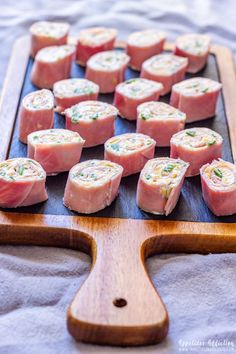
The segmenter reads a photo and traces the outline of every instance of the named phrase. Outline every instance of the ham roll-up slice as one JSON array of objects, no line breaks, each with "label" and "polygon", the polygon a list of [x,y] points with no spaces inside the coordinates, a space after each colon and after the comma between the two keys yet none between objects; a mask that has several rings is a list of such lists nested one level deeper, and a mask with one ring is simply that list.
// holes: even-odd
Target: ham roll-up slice
[{"label": "ham roll-up slice", "polygon": [[141,77],[163,83],[163,89],[161,95],[165,95],[171,91],[172,85],[183,80],[187,68],[188,62],[186,58],[181,57],[171,54],[161,54],[154,56],[147,60],[143,63],[141,73]]},{"label": "ham roll-up slice", "polygon": [[67,44],[68,35],[70,27],[68,23],[64,22],[39,21],[35,23],[30,27],[31,41],[31,55],[33,59],[39,50],[45,47],[52,46],[57,45],[55,46]]},{"label": "ham roll-up slice", "polygon": [[140,172],[144,166],[146,162],[154,157],[155,149],[155,141],[147,135],[135,133],[125,133],[127,134],[122,134],[109,139],[105,144],[105,151],[104,158],[113,162],[117,163],[123,167],[123,177]]},{"label": "ham roll-up slice", "polygon": [[89,161],[82,162],[74,166],[70,171],[67,182],[64,195],[64,205],[71,210],[87,214],[94,213],[105,208],[105,207],[110,205],[114,200],[118,194],[123,168],[117,164],[104,160],[87,160]]},{"label": "ham roll-up slice", "polygon": [[19,137],[20,141],[26,144],[27,142],[27,136],[31,133],[38,130],[49,129],[53,127],[54,123],[54,100],[53,95],[50,90],[44,89],[30,93],[23,98],[20,108],[19,115]]},{"label": "ham roll-up slice", "polygon": [[105,51],[94,55],[88,60],[86,70],[85,76],[87,79],[92,81],[99,85],[100,91],[102,93],[111,93],[115,91],[116,85],[123,81],[124,81],[125,71],[128,65],[129,59],[128,55],[120,51],[111,50],[113,51]]},{"label": "ham roll-up slice", "polygon": [[170,104],[175,107],[186,113],[187,118],[186,123],[203,120],[212,117],[215,115],[217,101],[222,85],[218,82],[207,78],[197,77],[195,78],[188,79],[174,85],[171,93]]},{"label": "ham roll-up slice", "polygon": [[173,210],[177,204],[188,166],[189,164],[179,159],[164,158],[156,158],[148,161],[141,172],[138,183],[136,198],[137,205],[143,210],[152,214],[169,215]]},{"label": "ham roll-up slice", "polygon": [[137,127],[136,132],[145,134],[149,136],[156,141],[156,145],[161,147],[170,146],[170,140],[173,135],[178,132],[184,129],[186,119],[186,115],[182,112],[175,108],[165,103],[161,102],[150,101],[142,104],[138,106],[137,110],[138,114],[137,123]]},{"label": "ham roll-up slice", "polygon": [[63,113],[65,109],[70,107],[80,102],[88,100],[97,100],[99,92],[99,86],[91,81],[85,79],[77,78],[68,79],[59,81],[54,84],[53,89],[53,93],[55,97],[56,111],[62,113]]},{"label": "ham roll-up slice", "polygon": [[202,190],[203,198],[209,209],[217,216],[222,216],[231,215],[236,213],[236,166],[229,162],[228,162],[221,159],[217,160],[213,160],[211,164],[207,164],[201,167],[200,174],[201,178]]},{"label": "ham roll-up slice", "polygon": [[75,52],[75,47],[72,45],[64,45],[60,46],[52,46],[44,48],[38,51],[36,55],[35,60],[33,64],[31,75],[31,80],[34,85],[40,88],[52,89],[55,82],[65,79],[69,78],[71,70],[72,62]]},{"label": "ham roll-up slice", "polygon": [[149,58],[162,52],[164,44],[166,39],[166,35],[164,32],[153,29],[146,30],[140,31],[130,34],[127,41],[126,52],[130,57],[130,61],[129,66],[134,70],[141,71],[142,63]]},{"label": "ham roll-up slice", "polygon": [[81,154],[84,141],[77,132],[73,132],[69,130],[65,129],[51,129],[49,130],[43,130],[31,133],[28,137],[28,157],[33,159],[40,163],[48,175],[55,175],[61,172],[68,171],[76,164],[80,161]]},{"label": "ham roll-up slice", "polygon": [[114,98],[114,104],[117,108],[121,117],[130,120],[137,120],[137,107],[142,103],[150,101],[154,101],[158,100],[161,92],[163,88],[163,85],[154,81],[140,78],[133,79],[129,79],[124,82],[119,84],[116,88]]},{"label": "ham roll-up slice", "polygon": [[117,32],[116,30],[112,28],[97,27],[93,27],[84,30],[80,32],[79,37],[77,44],[76,59],[78,64],[85,66],[90,57],[95,54],[104,51],[108,51],[114,49],[114,43],[116,38]]},{"label": "ham roll-up slice", "polygon": [[91,147],[106,143],[107,138],[108,139],[114,135],[115,124],[115,120],[118,114],[118,110],[113,106],[107,103],[102,102],[98,101],[84,101],[65,110],[66,122],[66,128],[70,130],[78,132],[85,141],[84,147]]},{"label": "ham roll-up slice", "polygon": [[174,51],[175,54],[184,57],[188,58],[188,63],[187,72],[192,73],[196,73],[202,69],[206,64],[208,57],[210,46],[210,37],[206,35],[200,34],[184,34],[186,35],[179,36],[176,40]]},{"label": "ham roll-up slice", "polygon": [[189,177],[197,175],[200,173],[200,169],[204,164],[209,163],[213,160],[221,157],[222,151],[222,147],[223,139],[221,135],[210,129],[206,128],[194,128],[190,129],[186,129],[180,132],[175,134],[171,139],[170,144],[171,148],[170,155],[173,158],[179,158],[190,163],[186,176]]},{"label": "ham roll-up slice", "polygon": [[48,197],[45,186],[46,177],[46,173],[43,169],[39,163],[31,159],[25,158],[15,158],[4,161],[0,163],[0,207],[5,208],[15,208],[19,207],[32,205],[43,202],[48,199]]}]

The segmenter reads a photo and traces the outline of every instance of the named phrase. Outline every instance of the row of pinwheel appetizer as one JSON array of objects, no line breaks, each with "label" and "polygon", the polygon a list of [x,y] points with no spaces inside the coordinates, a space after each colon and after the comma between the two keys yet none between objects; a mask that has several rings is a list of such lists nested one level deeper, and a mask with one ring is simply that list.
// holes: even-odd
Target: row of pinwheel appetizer
[{"label": "row of pinwheel appetizer", "polygon": [[[206,119],[215,115],[217,101],[221,88],[221,84],[208,78],[196,77],[184,80],[186,72],[195,73],[202,69],[207,61],[210,44],[209,36],[194,34],[181,36],[177,39],[172,53],[162,53],[166,37],[165,33],[155,30],[148,30],[132,33],[128,38],[125,51],[114,49],[117,32],[110,28],[92,28],[81,31],[76,45],[68,44],[69,25],[65,23],[37,22],[31,28],[31,54],[34,60],[31,76],[32,83],[40,89],[25,96],[21,104],[19,116],[19,137],[22,143],[28,144],[28,158],[11,159],[0,163],[0,207],[14,207],[30,205],[47,200],[47,195],[45,187],[46,175],[53,175],[70,170],[64,195],[64,203],[69,209],[83,213],[92,213],[98,211],[111,204],[118,193],[121,178],[140,172],[136,200],[139,207],[145,211],[156,214],[170,214],[176,205],[185,177],[197,176],[200,172],[203,197],[209,208],[217,215],[229,215],[236,212],[236,203],[232,202],[236,197],[236,169],[234,165],[221,159],[223,139],[218,133],[204,127],[185,129],[185,124]],[[124,119],[137,121],[136,133],[115,135],[115,120],[118,114]],[[79,162],[83,149],[104,144],[104,160],[92,160]],[[71,66],[74,58],[79,65],[86,66],[85,78],[70,78]],[[54,111],[65,115],[65,129],[54,129]],[[164,146],[170,146],[170,157],[154,158],[155,149]],[[114,93],[113,105],[98,101],[99,93]],[[139,78],[125,80],[127,65],[141,73]],[[171,92],[169,105],[159,101],[160,97]]]}]

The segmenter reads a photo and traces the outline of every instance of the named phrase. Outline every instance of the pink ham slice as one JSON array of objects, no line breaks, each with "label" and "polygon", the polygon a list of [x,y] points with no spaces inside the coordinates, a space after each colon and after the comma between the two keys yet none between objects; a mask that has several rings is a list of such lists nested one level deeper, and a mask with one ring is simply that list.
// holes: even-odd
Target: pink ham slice
[{"label": "pink ham slice", "polygon": [[49,129],[53,127],[54,123],[54,99],[52,93],[46,89],[33,92],[25,96],[21,104],[19,114],[19,138],[22,143],[27,143],[27,136],[31,133],[35,131],[45,129]]},{"label": "pink ham slice", "polygon": [[142,104],[138,106],[137,111],[138,112],[137,127],[136,129],[137,133],[141,133],[145,134],[149,136],[156,141],[156,145],[161,147],[170,146],[170,140],[173,135],[178,132],[184,129],[186,119],[186,115],[182,112],[167,104],[162,102],[151,101]]},{"label": "pink ham slice", "polygon": [[97,101],[85,101],[73,106],[65,111],[66,121],[66,128],[70,130],[78,132],[85,141],[84,147],[91,147],[99,145],[104,144],[106,140],[113,136],[115,128],[114,126],[118,111],[115,107],[109,104],[103,102]]},{"label": "pink ham slice", "polygon": [[54,84],[53,89],[53,93],[55,97],[56,109],[57,112],[63,113],[65,109],[66,109],[80,102],[88,100],[97,100],[99,92],[99,86],[91,81],[85,79],[77,78],[68,79],[59,81]]},{"label": "pink ham slice", "polygon": [[188,63],[188,59],[171,54],[161,54],[154,56],[144,62],[142,66],[141,77],[163,83],[163,89],[160,95],[164,95],[170,92],[172,87],[174,84],[183,80],[185,75]]},{"label": "pink ham slice", "polygon": [[202,190],[203,198],[208,207],[216,216],[220,216],[231,215],[236,213],[236,166],[229,162],[219,159],[220,160],[215,160],[210,164],[203,165],[200,171],[201,178]]},{"label": "pink ham slice", "polygon": [[67,43],[68,35],[70,27],[68,23],[64,22],[39,21],[35,23],[30,27],[31,41],[31,55],[33,59],[39,50],[45,47],[57,45],[63,45]]},{"label": "pink ham slice", "polygon": [[76,59],[78,63],[83,66],[86,66],[87,62],[91,56],[99,52],[112,50],[114,47],[114,43],[116,38],[117,32],[114,28],[97,27],[93,27],[84,30],[80,32],[78,41],[77,46]]},{"label": "pink ham slice", "polygon": [[55,82],[65,79],[69,78],[71,70],[72,62],[75,52],[75,47],[71,45],[63,45],[59,46],[52,46],[44,48],[38,51],[36,55],[31,74],[31,80],[34,85],[40,88],[52,89]]},{"label": "pink ham slice", "polygon": [[108,140],[105,144],[105,151],[104,158],[113,162],[116,162],[124,168],[123,177],[140,172],[143,167],[148,160],[154,158],[155,146],[155,141],[146,135],[135,133],[128,133],[116,136]]},{"label": "pink ham slice", "polygon": [[198,34],[184,34],[186,35],[179,36],[176,40],[174,51],[174,54],[184,57],[188,58],[188,65],[187,72],[192,73],[196,73],[202,69],[206,64],[208,58],[210,46],[210,37],[206,35]]},{"label": "pink ham slice", "polygon": [[44,169],[48,175],[54,175],[65,171],[69,171],[74,165],[80,161],[81,154],[84,141],[77,132],[73,132],[66,129],[51,129],[49,130],[43,130],[31,133],[28,137],[28,157],[34,159],[39,162]]},{"label": "pink ham slice", "polygon": [[44,201],[48,199],[48,196],[45,188],[46,174],[45,172],[38,162],[27,158],[16,158],[14,159],[7,160],[0,163],[0,207],[5,208],[14,208],[36,204]]},{"label": "pink ham slice", "polygon": [[222,151],[222,145],[223,141],[222,136],[210,129],[206,128],[194,128],[190,129],[187,129],[175,134],[171,139],[170,143],[171,147],[170,156],[173,158],[179,158],[190,163],[186,176],[189,177],[193,176],[198,175],[200,169],[204,164],[209,163],[213,160],[221,157]]},{"label": "pink ham slice", "polygon": [[169,215],[175,207],[177,203],[184,180],[185,175],[189,164],[179,159],[165,158],[155,158],[147,162],[140,175],[138,183],[136,199],[137,205],[142,209],[147,212],[155,214],[161,214]]},{"label": "pink ham slice", "polygon": [[116,87],[114,99],[114,104],[117,108],[121,117],[130,120],[137,120],[137,107],[142,103],[150,101],[154,101],[158,100],[161,92],[163,88],[162,84],[150,80],[139,78],[134,79],[130,79],[120,84]]},{"label": "pink ham slice", "polygon": [[150,30],[145,30],[132,33],[128,38],[127,43],[126,49],[126,53],[131,57],[129,65],[134,70],[141,71],[142,63],[149,58],[162,52],[163,48],[166,38],[166,33],[153,29],[148,29]]},{"label": "pink ham slice", "polygon": [[124,52],[118,51],[112,50],[114,51],[105,51],[94,55],[88,60],[86,70],[85,76],[87,79],[92,81],[99,85],[100,91],[102,93],[111,93],[115,91],[116,85],[125,80],[124,79],[125,71],[128,65],[129,58]]},{"label": "pink ham slice", "polygon": [[174,85],[172,89],[170,101],[170,105],[175,107],[186,113],[187,118],[186,122],[193,122],[203,120],[215,116],[216,106],[217,100],[222,86],[220,83],[210,79],[198,77],[194,78],[188,79]]},{"label": "pink ham slice", "polygon": [[123,168],[117,164],[103,160],[89,160],[75,165],[70,171],[67,182],[64,197],[64,202],[65,206],[72,210],[82,213],[88,214],[96,212],[103,209],[111,204],[117,196],[122,174]]}]

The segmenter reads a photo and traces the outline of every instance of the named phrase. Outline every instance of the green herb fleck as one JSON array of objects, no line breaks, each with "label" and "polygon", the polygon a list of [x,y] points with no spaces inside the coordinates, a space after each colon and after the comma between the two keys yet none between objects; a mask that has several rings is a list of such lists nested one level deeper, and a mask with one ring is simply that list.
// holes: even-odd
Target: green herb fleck
[{"label": "green herb fleck", "polygon": [[207,86],[206,88],[202,90],[202,93],[206,93],[209,89]]},{"label": "green herb fleck", "polygon": [[196,131],[190,130],[185,132],[186,134],[187,135],[192,137],[196,136]]},{"label": "green herb fleck", "polygon": [[145,177],[147,180],[151,179],[151,175],[150,174],[146,174]]},{"label": "green herb fleck", "polygon": [[99,116],[99,114],[98,113],[94,113],[91,117],[92,120],[97,120]]},{"label": "green herb fleck", "polygon": [[115,143],[116,144],[112,144],[111,147],[113,150],[118,151],[119,151],[119,144]]},{"label": "green herb fleck", "polygon": [[150,118],[150,114],[144,112],[142,113],[141,114],[141,118],[142,120],[146,120]]},{"label": "green herb fleck", "polygon": [[25,168],[23,165],[20,165],[18,169],[18,171],[19,175],[23,175]]},{"label": "green herb fleck", "polygon": [[215,175],[220,178],[224,177],[223,176],[223,175],[220,169],[216,168],[213,170]]},{"label": "green herb fleck", "polygon": [[170,172],[174,169],[175,165],[173,164],[170,164],[166,165],[163,169],[164,172]]},{"label": "green herb fleck", "polygon": [[211,146],[215,144],[216,143],[216,139],[212,138],[212,140],[208,141],[208,146]]}]

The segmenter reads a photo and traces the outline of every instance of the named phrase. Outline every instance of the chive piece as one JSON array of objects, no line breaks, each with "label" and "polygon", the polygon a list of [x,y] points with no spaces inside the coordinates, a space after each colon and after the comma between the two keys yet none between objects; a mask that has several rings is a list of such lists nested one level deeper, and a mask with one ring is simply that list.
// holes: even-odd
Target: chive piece
[{"label": "chive piece", "polygon": [[145,177],[147,180],[151,179],[151,175],[150,174],[146,174]]},{"label": "chive piece", "polygon": [[216,143],[216,139],[213,139],[208,142],[208,146],[211,146],[215,144]]},{"label": "chive piece", "polygon": [[207,87],[201,91],[203,92],[201,93],[206,93],[207,92],[209,88]]},{"label": "chive piece", "polygon": [[91,117],[92,120],[97,120],[99,116],[99,114],[98,113],[94,113]]},{"label": "chive piece", "polygon": [[111,147],[113,150],[118,151],[119,151],[119,146],[116,142],[115,144],[112,144]]},{"label": "chive piece", "polygon": [[218,168],[216,168],[213,170],[215,175],[220,178],[224,177],[223,176],[223,175],[220,169]]},{"label": "chive piece", "polygon": [[173,164],[170,164],[166,165],[163,169],[164,172],[170,172],[174,169],[175,165]]},{"label": "chive piece", "polygon": [[146,120],[150,118],[150,114],[144,112],[142,113],[141,114],[141,118],[142,120]]},{"label": "chive piece", "polygon": [[18,171],[19,175],[23,175],[25,169],[23,165],[20,165],[18,169]]},{"label": "chive piece", "polygon": [[196,131],[190,130],[191,131],[186,131],[185,133],[190,136],[192,137],[196,136]]}]

